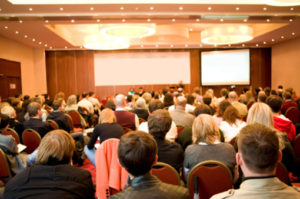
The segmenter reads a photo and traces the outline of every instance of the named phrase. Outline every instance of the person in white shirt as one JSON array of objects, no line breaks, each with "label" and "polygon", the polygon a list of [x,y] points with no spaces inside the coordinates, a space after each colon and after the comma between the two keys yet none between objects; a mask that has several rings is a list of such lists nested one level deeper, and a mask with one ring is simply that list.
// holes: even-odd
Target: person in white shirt
[{"label": "person in white shirt", "polygon": [[90,114],[94,114],[94,109],[93,105],[88,99],[89,97],[87,93],[83,93],[82,96],[82,100],[79,101],[78,104],[79,107],[83,107],[88,110],[88,111]]}]

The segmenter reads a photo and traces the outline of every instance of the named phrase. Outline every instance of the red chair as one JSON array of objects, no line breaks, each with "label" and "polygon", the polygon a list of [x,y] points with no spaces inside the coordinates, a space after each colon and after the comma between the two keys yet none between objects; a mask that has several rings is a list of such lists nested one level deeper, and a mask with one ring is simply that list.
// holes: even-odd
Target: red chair
[{"label": "red chair", "polygon": [[293,106],[294,107],[289,107],[286,112],[285,115],[288,119],[289,119],[295,124],[299,122],[299,120],[300,112],[298,108]]},{"label": "red chair", "polygon": [[53,120],[47,120],[46,123],[47,121],[48,125],[50,125],[53,129],[54,130],[59,128],[59,125]]},{"label": "red chair", "polygon": [[16,142],[16,144],[19,144],[20,143],[20,139],[19,136],[14,129],[8,128],[7,129],[2,131],[2,134],[5,135],[9,135],[13,136]]},{"label": "red chair", "polygon": [[299,133],[293,141],[293,145],[294,149],[295,157],[300,158],[300,135]]},{"label": "red chair", "polygon": [[142,122],[146,122],[146,120],[142,118],[139,118],[139,124],[144,123]]},{"label": "red chair", "polygon": [[233,185],[233,181],[231,172],[229,168],[224,164],[218,161],[209,160],[201,162],[192,168],[188,175],[188,179],[187,181],[191,197],[194,198],[208,199],[215,194],[231,189]]},{"label": "red chair", "polygon": [[170,184],[176,185],[180,185],[180,177],[177,171],[170,165],[165,163],[159,162],[157,162],[156,165],[154,165],[151,171],[153,175],[154,175],[160,179],[163,182]]},{"label": "red chair", "polygon": [[79,112],[77,111],[71,111],[67,114],[71,116],[73,123],[74,128],[83,128],[85,127],[82,127],[81,122],[81,116]]},{"label": "red chair", "polygon": [[184,126],[180,125],[176,125],[177,129],[177,136],[178,138],[184,128]]},{"label": "red chair", "polygon": [[288,185],[292,185],[290,183],[288,172],[288,171],[285,166],[282,162],[278,162],[277,164],[276,171],[276,176],[283,182]]},{"label": "red chair", "polygon": [[0,179],[6,184],[8,180],[12,178],[11,170],[10,169],[7,159],[6,155],[0,147]]},{"label": "red chair", "polygon": [[229,143],[233,146],[234,146],[236,141],[236,137],[235,137],[231,139]]},{"label": "red chair", "polygon": [[39,145],[41,141],[41,136],[35,130],[31,129],[25,129],[22,134],[22,136],[23,144],[26,145],[27,148],[25,150],[28,154],[32,153]]},{"label": "red chair", "polygon": [[124,134],[129,133],[127,132],[133,131],[133,130],[127,127],[122,127],[124,132]]},{"label": "red chair", "polygon": [[65,114],[66,118],[67,116],[69,126],[70,128],[70,133],[73,133],[74,131],[73,121],[72,117],[68,114]]}]

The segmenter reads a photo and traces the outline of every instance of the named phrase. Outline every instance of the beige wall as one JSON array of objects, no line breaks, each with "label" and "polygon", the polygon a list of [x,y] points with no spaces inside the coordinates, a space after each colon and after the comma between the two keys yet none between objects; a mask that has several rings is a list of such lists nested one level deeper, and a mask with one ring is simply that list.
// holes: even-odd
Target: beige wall
[{"label": "beige wall", "polygon": [[33,95],[47,92],[46,80],[45,57],[45,53],[43,49],[38,49],[32,48],[20,43],[0,36],[0,58],[7,59],[7,60],[16,61],[21,63],[21,68],[22,90],[23,94]]},{"label": "beige wall", "polygon": [[297,96],[300,96],[300,38],[299,38],[292,40],[276,45],[272,47],[272,88],[277,88],[277,86],[281,84],[285,88],[291,87],[295,89]]}]

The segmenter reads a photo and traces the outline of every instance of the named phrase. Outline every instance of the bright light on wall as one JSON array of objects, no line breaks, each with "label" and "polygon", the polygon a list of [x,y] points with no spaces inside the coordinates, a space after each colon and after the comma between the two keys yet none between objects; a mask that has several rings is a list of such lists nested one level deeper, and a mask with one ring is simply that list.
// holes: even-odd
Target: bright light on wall
[{"label": "bright light on wall", "polygon": [[86,37],[85,36],[83,46],[88,49],[101,50],[112,50],[121,49],[125,49],[130,47],[129,41],[125,39],[120,38],[102,37],[104,36],[94,35],[90,35]]},{"label": "bright light on wall", "polygon": [[265,4],[273,6],[299,6],[300,4],[300,0],[264,0]]}]

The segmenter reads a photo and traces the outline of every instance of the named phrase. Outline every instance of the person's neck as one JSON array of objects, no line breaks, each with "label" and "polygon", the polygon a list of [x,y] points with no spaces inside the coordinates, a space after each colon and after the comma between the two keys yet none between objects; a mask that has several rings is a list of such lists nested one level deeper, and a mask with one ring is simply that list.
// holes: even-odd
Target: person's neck
[{"label": "person's neck", "polygon": [[40,119],[40,117],[38,116],[34,116],[31,118]]},{"label": "person's neck", "polygon": [[281,115],[281,113],[280,112],[274,113],[276,112],[273,112],[273,116],[276,116],[277,117]]},{"label": "person's neck", "polygon": [[257,173],[252,171],[245,167],[241,167],[242,171],[243,171],[244,177],[266,177],[276,175],[276,170],[270,172],[262,173]]}]

